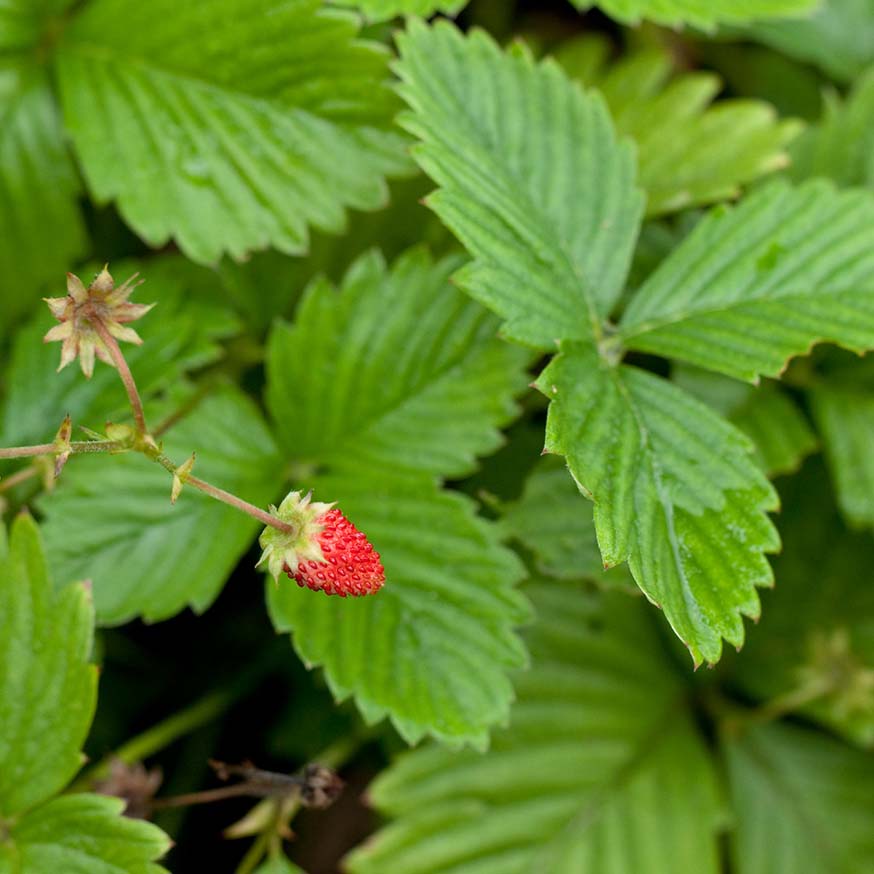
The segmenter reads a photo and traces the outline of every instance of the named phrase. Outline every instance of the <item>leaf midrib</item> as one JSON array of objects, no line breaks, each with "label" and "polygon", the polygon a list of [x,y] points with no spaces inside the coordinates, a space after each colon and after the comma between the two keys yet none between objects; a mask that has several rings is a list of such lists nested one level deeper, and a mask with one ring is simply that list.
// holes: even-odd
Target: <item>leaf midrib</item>
[{"label": "leaf midrib", "polygon": [[677,709],[685,702],[685,692],[681,689],[672,696],[648,731],[640,737],[625,762],[588,798],[581,804],[577,813],[554,835],[549,840],[538,853],[534,863],[541,866],[533,870],[533,874],[552,874],[543,870],[540,861],[563,834],[572,829],[582,832],[596,824],[609,801],[632,781],[652,753],[664,740],[666,733],[672,730],[671,725],[677,722]]}]

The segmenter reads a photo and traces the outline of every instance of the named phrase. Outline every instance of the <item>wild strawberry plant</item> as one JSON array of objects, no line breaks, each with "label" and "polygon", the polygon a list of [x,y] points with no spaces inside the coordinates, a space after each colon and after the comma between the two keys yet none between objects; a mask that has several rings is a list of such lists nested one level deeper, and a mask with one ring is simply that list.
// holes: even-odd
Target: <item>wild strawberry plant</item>
[{"label": "wild strawberry plant", "polygon": [[856,874],[874,868],[874,595],[866,581],[874,554],[874,388],[868,351],[874,349],[874,54],[869,0],[618,0],[495,4],[482,0],[221,0],[208,4],[108,0],[0,3],[0,499],[0,874],[303,871],[410,874],[698,872]]}]

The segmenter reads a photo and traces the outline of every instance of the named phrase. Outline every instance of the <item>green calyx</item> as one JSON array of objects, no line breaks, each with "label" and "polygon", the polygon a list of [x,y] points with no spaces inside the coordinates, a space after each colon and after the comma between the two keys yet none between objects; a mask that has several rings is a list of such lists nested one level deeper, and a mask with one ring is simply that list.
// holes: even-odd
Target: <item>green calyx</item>
[{"label": "green calyx", "polygon": [[320,520],[335,504],[311,501],[312,492],[302,496],[300,491],[290,492],[278,507],[270,506],[270,513],[291,526],[292,530],[287,532],[271,526],[266,527],[258,539],[263,552],[256,566],[266,565],[268,571],[276,581],[286,566],[292,573],[296,572],[301,560],[325,561],[319,542],[319,537],[324,527]]}]

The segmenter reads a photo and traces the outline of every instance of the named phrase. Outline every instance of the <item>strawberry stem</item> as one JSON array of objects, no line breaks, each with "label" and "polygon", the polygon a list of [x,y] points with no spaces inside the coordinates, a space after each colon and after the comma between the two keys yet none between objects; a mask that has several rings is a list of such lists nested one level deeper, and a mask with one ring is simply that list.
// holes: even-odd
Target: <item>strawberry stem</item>
[{"label": "strawberry stem", "polygon": [[100,317],[95,314],[91,320],[92,326],[105,345],[113,361],[126,390],[129,400],[137,432],[142,437],[148,434],[142,402],[132,373],[116,339],[110,332]]},{"label": "strawberry stem", "polygon": [[[5,448],[0,448],[0,459],[11,459],[52,455],[59,453],[59,446],[53,443],[28,446]],[[78,441],[69,443],[69,450],[73,454],[108,452],[116,452],[129,448],[124,442],[111,440],[96,440],[92,441]]]},{"label": "strawberry stem", "polygon": [[[246,501],[191,474],[184,474],[183,482],[190,485],[213,498],[237,509],[251,516],[264,524],[275,528],[285,533],[294,533],[296,529],[292,526],[262,509]],[[180,467],[174,464],[170,458],[162,453],[150,453],[145,450],[152,458],[174,476],[179,475]]]}]

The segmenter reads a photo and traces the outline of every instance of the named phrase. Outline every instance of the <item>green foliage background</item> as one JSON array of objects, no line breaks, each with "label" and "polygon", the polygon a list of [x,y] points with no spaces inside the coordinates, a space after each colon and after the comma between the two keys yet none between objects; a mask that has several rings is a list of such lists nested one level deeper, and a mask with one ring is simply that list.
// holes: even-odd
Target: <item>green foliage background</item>
[{"label": "green foliage background", "polygon": [[[179,463],[196,450],[198,475],[262,507],[301,487],[338,504],[382,554],[388,583],[375,597],[332,599],[255,572],[257,523],[188,489],[171,507],[167,474],[138,455],[73,457],[55,484],[38,463],[0,462],[0,874],[158,874],[164,870],[329,874],[342,863],[353,874],[658,874],[672,872],[859,874],[874,869],[874,368],[874,4],[869,0],[605,0],[597,3],[394,0],[217,0],[211,4],[125,0],[0,0],[0,447],[50,442],[64,413],[92,430],[130,417],[118,375],[102,364],[88,383],[40,339],[53,322],[40,297],[62,294],[64,271],[90,276],[107,260],[118,281],[140,270],[138,300],[158,304],[137,326],[145,342],[127,356],[166,452]],[[157,813],[154,824],[121,817],[122,802],[96,793],[105,758],[114,751],[164,768],[163,796],[209,786],[206,759],[251,760],[285,773],[326,755],[351,783],[343,803],[295,823],[299,839],[261,855],[217,835],[252,804]]]}]

